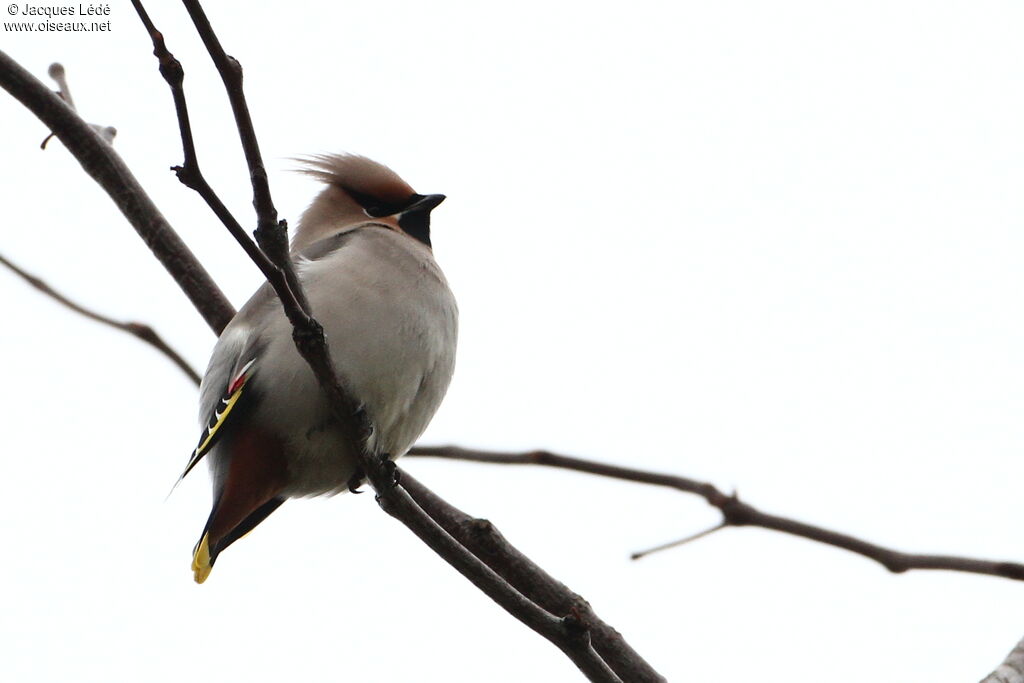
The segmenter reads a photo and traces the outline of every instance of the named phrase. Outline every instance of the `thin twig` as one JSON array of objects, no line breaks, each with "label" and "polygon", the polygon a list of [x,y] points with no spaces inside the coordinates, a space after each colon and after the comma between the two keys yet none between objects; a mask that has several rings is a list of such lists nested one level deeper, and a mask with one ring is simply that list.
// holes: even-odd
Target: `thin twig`
[{"label": "thin twig", "polygon": [[655,546],[642,551],[631,552],[630,559],[637,560],[652,554],[684,545],[706,537],[727,527],[727,523],[724,521],[716,525],[677,540]]},{"label": "thin twig", "polygon": [[153,43],[154,53],[159,62],[159,71],[170,87],[178,119],[184,159],[182,165],[172,167],[180,182],[197,192],[268,280],[279,284],[288,282],[286,276],[253,241],[207,181],[199,165],[184,88],[184,71],[182,65],[167,48],[162,34],[155,26],[140,0],[131,0]]},{"label": "thin twig", "polygon": [[[300,355],[309,363],[321,387],[327,394],[343,434],[353,444],[363,470],[378,493],[385,489],[395,488],[391,480],[393,473],[382,459],[369,454],[365,446],[372,430],[367,416],[345,381],[336,372],[322,327],[313,317],[307,300],[296,276],[287,246],[287,225],[285,221],[278,221],[258,144],[242,87],[242,69],[239,62],[225,53],[202,8],[196,0],[182,0],[224,83],[236,122],[253,186],[253,204],[257,213],[257,250],[247,235],[239,240],[250,254],[261,252],[255,259],[268,278],[293,328],[293,336]],[[145,15],[140,0],[133,0],[152,35],[160,35]],[[185,121],[179,120],[184,140],[192,138]],[[176,98],[184,99],[183,92],[169,81]],[[182,105],[178,113],[188,110]]]},{"label": "thin twig", "polygon": [[[243,88],[243,71],[240,63],[225,52],[198,0],[182,0],[222,79],[230,102],[249,171],[253,192],[253,203],[257,216],[257,227],[254,234],[260,247],[283,272],[287,285],[291,289],[301,311],[309,314],[309,305],[291,265],[288,251],[287,222],[278,219],[277,212],[272,199],[268,179]],[[309,322],[304,320],[304,327],[310,327]]]},{"label": "thin twig", "polygon": [[91,320],[132,335],[149,344],[165,355],[198,386],[201,380],[197,372],[172,348],[167,344],[159,334],[148,325],[135,322],[121,322],[108,317],[87,308],[71,300],[55,290],[42,279],[27,272],[0,254],[0,264],[6,267],[34,288],[71,310]]},{"label": "thin twig", "polygon": [[858,538],[788,518],[765,513],[739,499],[737,495],[727,495],[712,484],[678,476],[610,465],[552,453],[547,451],[513,452],[484,451],[451,446],[415,446],[407,455],[433,457],[493,464],[538,465],[584,472],[607,477],[667,487],[700,496],[722,513],[724,525],[761,527],[845,549],[876,561],[893,573],[927,569],[955,571],[995,576],[1024,582],[1024,563],[983,560],[954,556],[905,553],[874,544]]},{"label": "thin twig", "polygon": [[34,114],[57,136],[90,176],[104,189],[139,235],[186,295],[210,327],[218,333],[234,315],[234,309],[210,276],[162,215],[113,148],[108,144],[58,96],[6,54],[0,51],[0,85]]}]

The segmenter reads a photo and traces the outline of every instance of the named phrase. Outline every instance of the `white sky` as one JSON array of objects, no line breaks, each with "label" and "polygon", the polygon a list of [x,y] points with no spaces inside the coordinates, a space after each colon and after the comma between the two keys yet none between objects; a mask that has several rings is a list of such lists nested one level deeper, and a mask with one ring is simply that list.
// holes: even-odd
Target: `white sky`
[{"label": "white sky", "polygon": [[[905,549],[1024,561],[1021,527],[1024,250],[1023,11],[1017,2],[809,2],[459,3],[209,3],[212,21],[229,52],[240,59],[280,214],[294,221],[317,187],[287,170],[295,154],[352,150],[390,164],[419,191],[450,196],[434,216],[434,248],[460,302],[462,322],[457,378],[424,440],[500,449],[545,447],[596,459],[708,479],[761,507]],[[197,437],[196,392],[174,367],[139,342],[74,316],[0,271],[4,494],[0,499],[0,679],[8,681],[579,680],[573,667],[554,648],[502,612],[364,496],[291,502],[223,555],[205,586],[192,584],[189,555],[209,510],[209,484],[201,470],[163,502]],[[702,501],[669,492],[577,474],[418,460],[404,466],[455,504],[494,521],[518,547],[578,591],[671,681],[966,681],[985,675],[1024,633],[1024,586],[995,578],[920,572],[896,577],[861,557],[764,531],[738,528],[635,564],[627,553],[702,529],[717,519]],[[40,153],[45,127],[4,95],[0,251],[79,300],[120,318],[149,321],[200,368],[214,338],[109,201],[57,143]],[[112,4],[109,34],[0,34],[0,47],[42,78],[50,61],[64,61],[82,115],[120,130],[116,147],[237,306],[259,284],[260,275],[196,198],[166,168],[182,160],[171,99],[129,3]],[[204,170],[245,225],[253,224],[246,173],[222,88],[180,6],[152,1],[150,11],[183,63]]]}]

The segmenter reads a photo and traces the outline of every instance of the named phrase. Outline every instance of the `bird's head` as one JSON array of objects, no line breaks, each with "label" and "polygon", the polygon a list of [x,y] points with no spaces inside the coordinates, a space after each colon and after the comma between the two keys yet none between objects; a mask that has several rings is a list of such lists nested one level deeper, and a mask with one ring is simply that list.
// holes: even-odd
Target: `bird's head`
[{"label": "bird's head", "polygon": [[440,194],[424,195],[416,193],[404,180],[388,167],[363,156],[344,154],[340,155],[318,155],[302,160],[305,165],[301,171],[324,182],[327,186],[301,216],[293,241],[292,250],[297,251],[321,239],[368,220],[387,225],[430,247],[430,212],[446,198]]}]

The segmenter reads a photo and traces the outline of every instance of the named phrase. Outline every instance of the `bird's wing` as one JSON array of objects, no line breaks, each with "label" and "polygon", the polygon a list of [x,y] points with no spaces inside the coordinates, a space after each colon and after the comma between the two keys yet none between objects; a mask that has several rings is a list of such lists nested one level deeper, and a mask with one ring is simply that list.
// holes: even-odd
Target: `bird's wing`
[{"label": "bird's wing", "polygon": [[178,481],[179,483],[210,450],[217,441],[230,416],[246,394],[246,387],[255,370],[256,359],[254,358],[243,365],[235,374],[229,383],[226,392],[214,406],[206,426],[199,441]]}]

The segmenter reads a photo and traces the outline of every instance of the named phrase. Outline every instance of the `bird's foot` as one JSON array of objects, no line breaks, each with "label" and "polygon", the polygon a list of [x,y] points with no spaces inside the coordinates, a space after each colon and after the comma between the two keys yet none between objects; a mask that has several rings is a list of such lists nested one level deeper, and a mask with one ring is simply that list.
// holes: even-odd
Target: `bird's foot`
[{"label": "bird's foot", "polygon": [[401,472],[395,463],[391,458],[390,455],[384,454],[382,457],[382,468],[384,473],[387,478],[387,482],[390,487],[397,487],[400,483],[400,476]]}]

